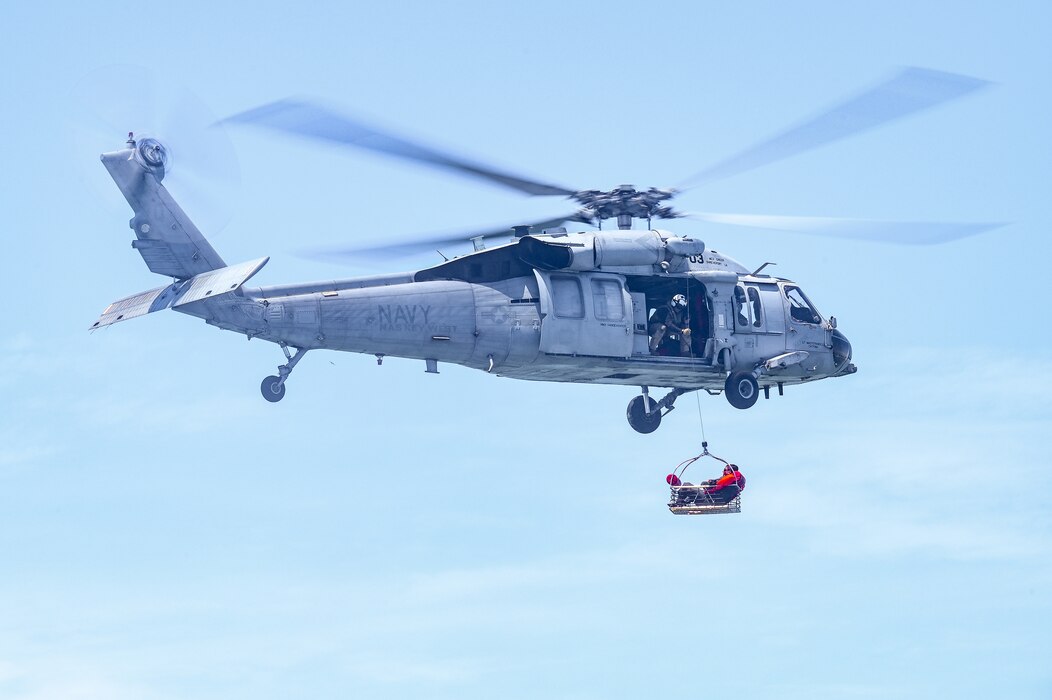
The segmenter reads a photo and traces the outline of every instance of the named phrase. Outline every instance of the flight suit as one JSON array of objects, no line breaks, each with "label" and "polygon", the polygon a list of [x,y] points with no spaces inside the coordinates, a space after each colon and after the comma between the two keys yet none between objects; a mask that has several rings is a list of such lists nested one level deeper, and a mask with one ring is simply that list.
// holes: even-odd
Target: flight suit
[{"label": "flight suit", "polygon": [[660,347],[667,334],[678,334],[679,351],[681,355],[688,355],[690,351],[690,334],[688,317],[686,309],[674,306],[671,302],[656,310],[651,318],[649,330],[651,334],[650,349],[651,353],[656,353]]}]

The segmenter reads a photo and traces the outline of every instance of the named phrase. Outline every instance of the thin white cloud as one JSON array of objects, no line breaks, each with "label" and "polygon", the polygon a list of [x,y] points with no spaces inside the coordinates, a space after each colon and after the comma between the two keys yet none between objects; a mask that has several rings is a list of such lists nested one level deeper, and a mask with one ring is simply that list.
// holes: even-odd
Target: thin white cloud
[{"label": "thin white cloud", "polygon": [[[878,435],[895,435],[894,442],[870,435],[854,437],[847,433],[828,439],[823,450],[813,451],[803,472],[788,474],[768,471],[747,493],[748,514],[778,527],[799,528],[815,548],[828,554],[853,557],[922,554],[953,559],[1024,560],[1052,551],[1047,529],[1032,525],[1046,519],[1045,499],[1032,489],[1049,483],[1041,457],[1012,439],[1013,429],[998,427],[960,431],[948,429],[945,435],[932,436],[930,424],[919,430],[909,420],[884,422]],[[806,453],[809,447],[796,442],[790,449]],[[845,462],[841,456],[854,453],[855,457]]]},{"label": "thin white cloud", "polygon": [[20,467],[48,459],[58,452],[57,448],[45,446],[11,446],[15,439],[9,435],[2,439],[7,446],[0,449],[0,468],[7,468]]},{"label": "thin white cloud", "polygon": [[0,661],[0,694],[7,700],[131,700],[152,700],[171,696],[156,693],[153,689],[118,679],[119,667],[112,668],[110,673],[82,659],[73,661],[58,656],[21,661]]},{"label": "thin white cloud", "polygon": [[394,659],[389,656],[376,654],[351,654],[349,659],[344,662],[344,669],[355,677],[371,682],[389,685],[412,684],[459,684],[474,681],[493,670],[482,659],[452,658],[442,655],[435,659],[433,653],[427,661],[405,658]]},{"label": "thin white cloud", "polygon": [[73,401],[68,408],[89,428],[97,430],[119,430],[128,436],[151,431],[160,431],[182,433],[195,433],[214,429],[219,426],[260,410],[260,399],[254,395],[211,395],[199,397],[184,398],[176,402],[166,401],[167,391],[163,388],[157,388],[156,395],[146,396],[141,395],[121,397],[109,391],[104,395],[85,398]]},{"label": "thin white cloud", "polygon": [[[627,544],[616,548],[574,549],[569,553],[554,557],[520,562],[514,565],[491,566],[428,572],[414,576],[403,591],[407,599],[422,602],[448,601],[452,599],[477,600],[482,597],[507,595],[511,591],[550,589],[554,590],[585,589],[610,580],[643,579],[668,566],[669,562],[682,558],[681,542],[665,541]],[[678,572],[686,576],[718,579],[728,574],[713,568],[692,571],[689,565]],[[717,558],[722,548],[718,546],[712,553]]]},{"label": "thin white cloud", "polygon": [[780,436],[768,452],[789,459],[792,469],[778,469],[778,457],[759,469],[746,494],[746,514],[776,527],[798,529],[813,551],[827,555],[857,557],[895,557],[919,555],[962,560],[1025,561],[1052,551],[1047,529],[1033,524],[1048,521],[1046,500],[1051,482],[1048,474],[1052,459],[1041,448],[1040,436],[1052,418],[1052,384],[1041,377],[1007,377],[1005,367],[1034,367],[1040,363],[1019,353],[991,357],[988,353],[964,349],[951,356],[932,348],[901,348],[883,367],[868,368],[847,379],[858,401],[838,401],[847,409],[816,424],[802,411],[791,417],[797,429]]},{"label": "thin white cloud", "polygon": [[884,398],[901,397],[900,408],[909,414],[937,415],[941,409],[959,413],[972,413],[976,420],[1012,419],[1025,418],[1036,413],[1047,416],[1052,409],[1052,379],[1037,370],[1047,361],[1040,355],[1029,356],[1017,348],[1007,348],[995,354],[986,349],[956,348],[949,355],[945,348],[903,346],[883,356],[874,365],[863,365],[858,374],[842,381],[856,383],[855,390],[863,397],[872,394]]}]

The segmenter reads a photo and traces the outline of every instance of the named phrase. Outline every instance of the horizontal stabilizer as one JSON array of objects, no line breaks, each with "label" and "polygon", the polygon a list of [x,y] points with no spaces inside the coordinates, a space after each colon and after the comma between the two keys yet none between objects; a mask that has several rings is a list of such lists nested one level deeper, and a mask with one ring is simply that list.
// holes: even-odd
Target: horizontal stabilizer
[{"label": "horizontal stabilizer", "polygon": [[181,285],[179,295],[171,305],[175,307],[204,299],[210,297],[234,291],[255,274],[269,261],[269,257],[259,259],[199,274],[187,280]]},{"label": "horizontal stabilizer", "polygon": [[171,307],[176,307],[229,293],[235,291],[264,266],[269,261],[267,257],[199,274],[187,280],[175,282],[165,287],[158,288],[127,297],[110,304],[91,328],[95,329]]},{"label": "horizontal stabilizer", "polygon": [[159,310],[168,308],[175,295],[175,290],[179,284],[174,284],[140,293],[114,302],[107,307],[100,317],[90,328],[95,329],[111,325],[117,322],[134,318]]}]

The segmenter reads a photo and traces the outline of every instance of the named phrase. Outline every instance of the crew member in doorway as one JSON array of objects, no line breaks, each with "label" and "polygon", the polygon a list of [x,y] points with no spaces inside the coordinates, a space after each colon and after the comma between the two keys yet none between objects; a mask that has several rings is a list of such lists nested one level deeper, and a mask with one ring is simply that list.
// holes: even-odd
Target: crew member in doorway
[{"label": "crew member in doorway", "polygon": [[722,505],[729,503],[744,490],[746,481],[744,476],[740,471],[737,465],[727,464],[724,468],[722,476],[705,489],[705,493],[712,503]]},{"label": "crew member in doorway", "polygon": [[657,309],[651,318],[649,328],[651,337],[650,346],[651,354],[675,354],[678,346],[678,354],[687,356],[690,352],[690,332],[686,297],[682,294],[675,294],[666,305]]}]

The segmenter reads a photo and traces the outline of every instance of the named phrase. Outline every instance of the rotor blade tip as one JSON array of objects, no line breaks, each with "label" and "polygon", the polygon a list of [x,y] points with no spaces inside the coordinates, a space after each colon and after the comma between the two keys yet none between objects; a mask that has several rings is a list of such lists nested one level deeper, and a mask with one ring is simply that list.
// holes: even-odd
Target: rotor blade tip
[{"label": "rotor blade tip", "polygon": [[965,74],[916,66],[906,66],[900,71],[899,78],[906,78],[916,83],[919,88],[930,89],[935,86],[939,85],[951,88],[962,94],[994,85],[992,81]]}]

